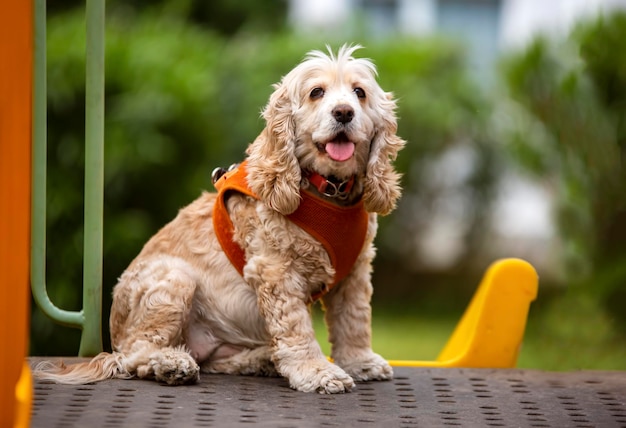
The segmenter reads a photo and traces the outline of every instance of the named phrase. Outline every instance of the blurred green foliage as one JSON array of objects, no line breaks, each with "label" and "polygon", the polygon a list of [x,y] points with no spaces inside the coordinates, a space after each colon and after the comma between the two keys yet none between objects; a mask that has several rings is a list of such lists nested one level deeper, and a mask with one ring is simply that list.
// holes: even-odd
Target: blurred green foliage
[{"label": "blurred green foliage", "polygon": [[[202,0],[107,0],[106,8],[109,14],[123,15],[128,17],[143,13],[147,10],[153,13],[159,13],[206,28],[225,36],[230,36],[244,31],[250,33],[275,31],[284,27],[286,22],[287,0],[266,0],[262,1],[248,0],[210,1]],[[84,8],[85,0],[56,0],[47,3],[46,7],[49,15],[53,15],[77,9]]]},{"label": "blurred green foliage", "polygon": [[626,156],[626,50],[622,49],[626,36],[626,14],[618,12],[578,26],[567,41],[556,42],[538,38],[525,52],[510,58],[505,64],[504,74],[511,98],[523,107],[511,134],[510,146],[514,160],[551,185],[557,198],[557,222],[564,245],[566,282],[598,297],[625,325],[626,315],[623,306],[626,298],[626,170],[624,163]]},{"label": "blurred green foliage", "polygon": [[[259,115],[273,89],[272,85],[297,64],[310,49],[324,49],[327,42],[335,49],[344,41],[298,36],[287,31],[238,33],[230,37],[190,20],[185,9],[172,12],[172,2],[164,2],[139,13],[129,13],[127,7],[114,2],[107,15],[106,56],[105,183],[103,309],[104,339],[108,344],[108,317],[111,290],[116,280],[150,236],[175,216],[178,209],[194,200],[204,188],[210,190],[211,169],[240,161],[248,145],[265,126]],[[422,206],[435,198],[435,192],[423,192],[420,183],[427,179],[421,166],[458,141],[487,152],[483,129],[488,113],[486,102],[477,97],[478,91],[465,75],[461,48],[449,42],[435,38],[426,40],[398,40],[391,44],[366,39],[360,42],[368,48],[359,54],[373,58],[379,69],[381,86],[399,95],[400,134],[411,143],[399,159],[399,168],[405,172],[405,200],[397,216],[386,219],[381,229],[381,246],[387,248],[390,259],[411,260],[408,249],[397,244],[416,229],[410,198],[418,198]],[[80,309],[82,274],[82,216],[84,157],[84,18],[82,9],[53,13],[48,22],[48,237],[47,284],[53,303],[67,310]],[[32,322],[31,354],[75,354],[79,335],[53,325],[35,307]],[[489,166],[485,164],[475,170],[476,182],[489,183]],[[479,218],[479,209],[467,216]],[[470,182],[469,188],[479,188]]]}]

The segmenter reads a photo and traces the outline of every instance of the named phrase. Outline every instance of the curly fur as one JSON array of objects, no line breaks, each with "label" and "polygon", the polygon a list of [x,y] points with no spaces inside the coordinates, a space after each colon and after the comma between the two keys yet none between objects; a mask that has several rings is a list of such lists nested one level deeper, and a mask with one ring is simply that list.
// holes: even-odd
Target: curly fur
[{"label": "curly fur", "polygon": [[[313,51],[277,84],[263,113],[267,126],[247,150],[249,184],[260,200],[236,194],[228,197],[227,208],[234,226],[234,240],[245,250],[246,262],[242,278],[229,262],[216,239],[211,219],[216,195],[208,192],[180,211],[177,217],[152,237],[123,274],[114,290],[110,321],[113,354],[102,353],[89,362],[66,366],[40,365],[34,375],[66,383],[85,383],[111,378],[150,378],[173,385],[197,381],[200,372],[285,376],[293,389],[335,394],[351,390],[355,381],[391,379],[392,369],[383,358],[371,351],[371,264],[375,254],[373,242],[377,228],[377,215],[390,213],[400,195],[399,178],[391,163],[405,142],[396,135],[395,101],[376,84],[376,69],[369,60],[352,57],[359,46],[343,46],[336,55]],[[314,335],[308,305],[311,295],[333,280],[334,270],[322,245],[284,217],[298,208],[301,188],[310,188],[305,170],[338,179],[355,178],[350,194],[334,203],[351,204],[362,199],[370,217],[365,244],[350,274],[322,298],[334,364],[324,357]],[[341,134],[355,146],[350,159],[336,160],[325,151],[325,145]],[[340,121],[333,112],[338,105],[353,112],[350,120]]]}]

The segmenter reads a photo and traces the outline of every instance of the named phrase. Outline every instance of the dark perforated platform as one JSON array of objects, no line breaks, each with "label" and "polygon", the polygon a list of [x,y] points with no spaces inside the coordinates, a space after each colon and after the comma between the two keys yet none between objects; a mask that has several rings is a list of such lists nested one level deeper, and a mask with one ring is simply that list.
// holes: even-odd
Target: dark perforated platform
[{"label": "dark perforated platform", "polygon": [[228,376],[222,375],[203,375],[200,384],[190,386],[168,387],[150,381],[132,380],[117,380],[82,386],[69,386],[36,381],[32,420],[32,427],[222,427],[248,426],[279,427],[416,427],[573,427],[626,428],[626,372],[602,372],[588,371],[563,373],[517,370],[469,369],[436,369],[396,367],[394,381],[362,383],[351,393],[340,395],[323,395],[302,393],[291,390],[284,379]]}]

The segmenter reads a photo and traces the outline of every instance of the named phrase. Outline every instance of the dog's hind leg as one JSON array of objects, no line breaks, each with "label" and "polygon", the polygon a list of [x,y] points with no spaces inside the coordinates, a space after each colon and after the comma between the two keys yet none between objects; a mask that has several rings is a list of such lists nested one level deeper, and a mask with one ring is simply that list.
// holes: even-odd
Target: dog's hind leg
[{"label": "dog's hind leg", "polygon": [[189,320],[196,287],[198,280],[192,267],[182,260],[169,257],[160,257],[150,261],[139,264],[125,273],[114,291],[114,300],[111,316],[111,326],[112,342],[117,351],[124,355],[123,363],[127,371],[141,378],[151,378],[171,385],[195,382],[199,377],[199,366],[187,350],[183,338],[183,332]]},{"label": "dog's hind leg", "polygon": [[35,377],[68,384],[81,384],[115,378],[152,378],[171,385],[195,382],[199,377],[199,366],[186,349],[183,340],[183,330],[189,318],[197,282],[193,269],[182,260],[170,257],[157,257],[145,262],[137,263],[124,273],[115,289],[110,321],[113,353],[101,353],[90,361],[68,365],[45,362],[38,364],[34,371]]}]

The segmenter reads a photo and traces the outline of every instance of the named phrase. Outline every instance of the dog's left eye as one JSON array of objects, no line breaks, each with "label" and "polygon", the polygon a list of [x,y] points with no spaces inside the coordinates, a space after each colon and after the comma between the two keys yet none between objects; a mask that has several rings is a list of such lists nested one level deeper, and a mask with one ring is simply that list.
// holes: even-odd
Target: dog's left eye
[{"label": "dog's left eye", "polygon": [[365,99],[366,97],[365,91],[362,88],[358,87],[353,90],[357,97],[361,99]]}]

